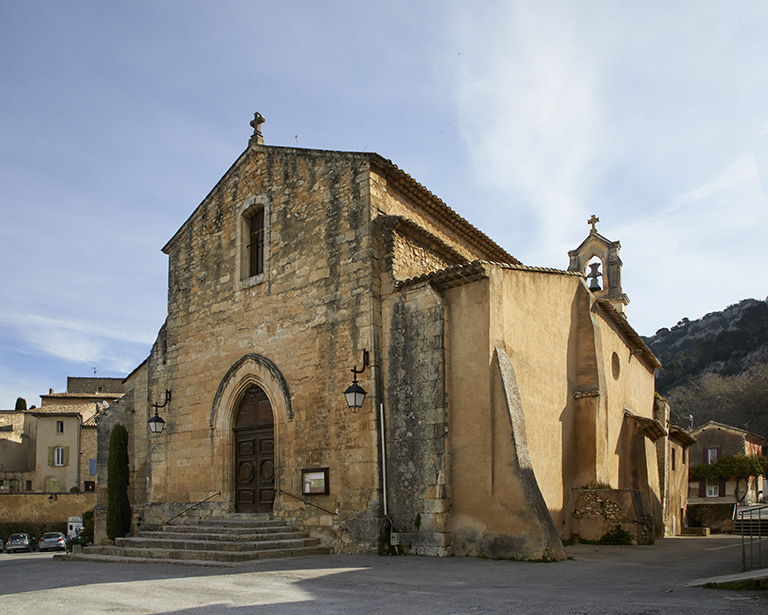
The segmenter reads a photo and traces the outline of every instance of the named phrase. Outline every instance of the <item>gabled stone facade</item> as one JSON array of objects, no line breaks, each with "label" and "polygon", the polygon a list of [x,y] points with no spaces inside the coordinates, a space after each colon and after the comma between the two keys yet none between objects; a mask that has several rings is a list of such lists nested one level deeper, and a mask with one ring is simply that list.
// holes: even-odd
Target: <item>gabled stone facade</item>
[{"label": "gabled stone facade", "polygon": [[[132,474],[130,492],[135,524],[157,524],[198,502],[192,515],[263,511],[311,530],[339,552],[409,552],[434,555],[475,554],[526,559],[560,559],[565,556],[560,539],[574,535],[573,490],[596,481],[633,491],[649,512],[661,507],[655,448],[645,431],[634,428],[626,413],[653,421],[654,370],[659,362],[612,305],[589,291],[582,273],[526,267],[396,166],[378,155],[264,146],[257,119],[249,146],[163,249],[169,258],[168,316],[148,359],[126,379],[126,394],[99,422],[100,506],[97,510],[97,537],[103,529],[107,444],[112,426],[119,422],[129,427]],[[351,368],[368,395],[359,413],[347,409],[342,392],[351,384]],[[156,407],[166,429],[152,437],[146,424]],[[362,373],[364,351],[371,360]]]}]

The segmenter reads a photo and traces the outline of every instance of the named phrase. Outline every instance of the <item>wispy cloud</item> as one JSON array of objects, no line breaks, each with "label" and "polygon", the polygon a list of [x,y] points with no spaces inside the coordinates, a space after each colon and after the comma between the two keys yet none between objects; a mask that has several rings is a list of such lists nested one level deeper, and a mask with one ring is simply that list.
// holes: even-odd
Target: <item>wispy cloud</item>
[{"label": "wispy cloud", "polygon": [[123,331],[109,327],[79,320],[54,318],[37,314],[27,314],[13,311],[0,314],[0,322],[4,322],[24,330],[43,330],[47,332],[54,331],[68,332],[75,334],[95,337],[100,339],[141,344],[153,344],[154,338],[143,333],[131,331]]},{"label": "wispy cloud", "polygon": [[[579,24],[567,10],[554,15],[534,4],[514,3],[492,14],[484,13],[479,20],[467,9],[456,21],[476,25],[457,30],[463,60],[457,75],[457,96],[462,116],[463,135],[474,160],[475,172],[483,183],[488,183],[508,192],[514,207],[532,209],[545,238],[558,236],[573,211],[584,211],[590,184],[595,176],[593,166],[605,144],[602,102],[600,96],[601,68],[591,49],[580,41]],[[557,44],[542,44],[542,41],[557,41]]]},{"label": "wispy cloud", "polygon": [[[653,3],[633,6],[588,1],[577,3],[543,2],[487,3],[470,9],[459,5],[453,35],[462,49],[462,63],[456,75],[456,98],[463,118],[464,134],[478,182],[494,185],[499,193],[496,233],[514,254],[528,263],[565,268],[568,249],[574,248],[587,234],[586,220],[592,212],[601,217],[599,229],[612,239],[622,241],[626,292],[637,298],[630,309],[630,318],[645,332],[696,312],[717,309],[742,297],[766,292],[763,269],[766,259],[766,205],[759,181],[768,150],[762,133],[767,87],[751,77],[750,64],[766,65],[757,56],[748,57],[744,49],[767,51],[763,42],[756,48],[753,18],[768,13],[747,3],[734,11],[738,20],[718,2]],[[721,29],[725,22],[734,35],[737,63]],[[518,223],[525,219],[536,221],[521,232]],[[747,43],[738,38],[749,31]]]},{"label": "wispy cloud", "polygon": [[[727,166],[719,171],[709,180],[702,185],[668,201],[660,211],[659,215],[668,216],[680,209],[696,203],[708,202],[720,196],[725,192],[740,184],[753,180],[759,180],[756,164],[753,155],[745,154]],[[733,216],[729,213],[722,218],[726,220]]]},{"label": "wispy cloud", "polygon": [[5,345],[20,357],[26,355],[29,359],[26,364],[33,366],[39,361],[67,364],[71,375],[95,368],[102,372],[112,372],[116,374],[128,374],[146,356],[154,340],[145,334],[106,327],[102,325],[78,320],[60,319],[34,314],[11,312],[0,315],[0,336],[6,340]]}]

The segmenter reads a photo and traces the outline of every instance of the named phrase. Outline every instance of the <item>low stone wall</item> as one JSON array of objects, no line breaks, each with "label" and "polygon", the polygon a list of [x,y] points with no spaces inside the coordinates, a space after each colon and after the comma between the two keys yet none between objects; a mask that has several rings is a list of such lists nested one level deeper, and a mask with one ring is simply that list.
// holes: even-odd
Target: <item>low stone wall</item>
[{"label": "low stone wall", "polygon": [[580,489],[573,492],[573,502],[572,515],[574,520],[573,533],[575,539],[586,540],[599,540],[605,535],[614,531],[620,526],[632,536],[633,544],[651,544],[654,540],[654,518],[647,509],[641,491],[626,489]]},{"label": "low stone wall", "polygon": [[[84,512],[92,510],[96,504],[96,493],[60,493],[56,494],[42,493],[24,493],[0,494],[0,515],[4,522],[15,523],[51,523],[66,522],[70,516],[82,516]],[[54,502],[49,499],[51,494],[55,496]]]},{"label": "low stone wall", "polygon": [[689,527],[703,527],[710,528],[712,533],[720,533],[732,531],[733,525],[732,520],[734,504],[730,503],[698,504],[693,504],[689,503],[687,510],[687,522]]}]

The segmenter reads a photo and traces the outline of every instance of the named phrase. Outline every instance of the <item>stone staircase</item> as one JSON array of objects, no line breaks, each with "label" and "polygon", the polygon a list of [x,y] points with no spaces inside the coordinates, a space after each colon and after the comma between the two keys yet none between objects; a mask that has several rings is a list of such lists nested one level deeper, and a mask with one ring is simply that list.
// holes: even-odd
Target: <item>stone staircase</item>
[{"label": "stone staircase", "polygon": [[202,519],[179,519],[158,529],[142,530],[137,537],[117,538],[114,545],[84,547],[81,552],[56,555],[54,559],[69,561],[148,561],[227,566],[269,558],[297,557],[330,554],[333,549],[322,545],[319,539],[309,537],[307,532],[300,531],[282,521],[270,519],[268,515],[239,515]]},{"label": "stone staircase", "polygon": [[757,518],[753,519],[748,518],[743,520],[737,519],[733,520],[733,533],[741,535],[742,533],[746,536],[759,537],[768,537],[768,516],[764,516],[760,519]]}]

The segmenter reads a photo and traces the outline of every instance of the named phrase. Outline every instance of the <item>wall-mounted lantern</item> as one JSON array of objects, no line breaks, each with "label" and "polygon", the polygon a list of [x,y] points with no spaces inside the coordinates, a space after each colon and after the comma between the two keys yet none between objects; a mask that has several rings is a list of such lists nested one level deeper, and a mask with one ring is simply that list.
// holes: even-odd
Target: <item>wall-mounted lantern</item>
[{"label": "wall-mounted lantern", "polygon": [[363,365],[362,369],[358,370],[356,365],[351,370],[353,373],[353,384],[347,388],[344,393],[346,400],[348,406],[353,413],[357,413],[365,400],[366,392],[357,382],[357,375],[364,372],[368,364],[369,358],[369,354],[367,350],[363,350]]},{"label": "wall-mounted lantern", "polygon": [[161,434],[165,425],[165,421],[160,417],[158,415],[158,409],[166,406],[171,400],[171,390],[165,390],[165,401],[161,404],[157,403],[153,404],[155,411],[154,416],[150,417],[148,423],[150,431],[154,434]]}]

